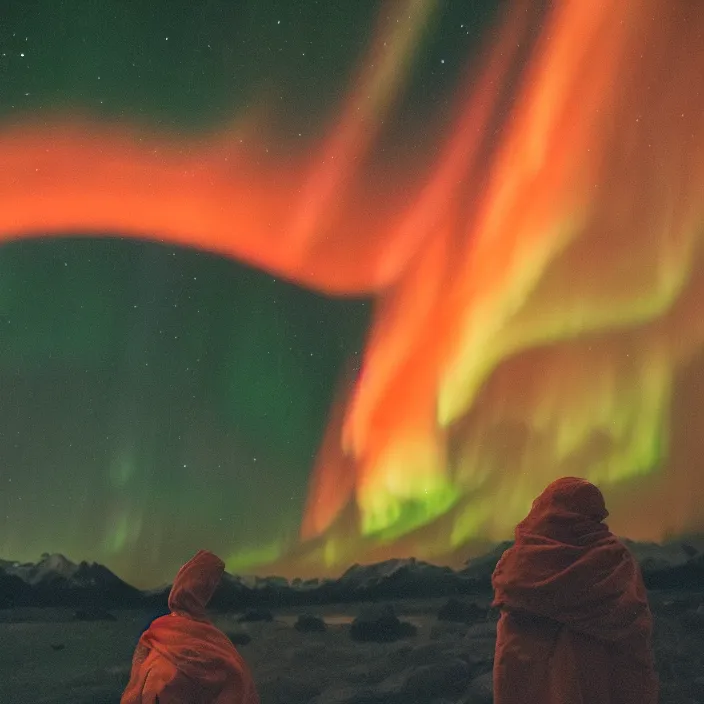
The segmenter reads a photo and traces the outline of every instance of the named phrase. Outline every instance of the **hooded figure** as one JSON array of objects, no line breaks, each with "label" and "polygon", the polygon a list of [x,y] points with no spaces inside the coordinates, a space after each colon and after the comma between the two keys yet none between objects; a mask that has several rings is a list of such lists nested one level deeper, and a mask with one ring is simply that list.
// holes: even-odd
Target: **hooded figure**
[{"label": "hooded figure", "polygon": [[493,606],[500,607],[494,668],[494,703],[500,704],[657,704],[658,688],[652,653],[652,619],[640,570],[631,554],[602,521],[609,515],[600,490],[586,480],[568,477],[555,481],[534,501],[530,513],[515,529],[515,544],[501,556],[492,578],[495,595]]},{"label": "hooded figure", "polygon": [[156,619],[141,636],[134,655],[130,680],[121,700],[121,704],[259,704],[259,698],[249,669],[229,639],[207,619],[205,609],[220,581],[224,570],[224,562],[210,552],[200,551],[178,571],[167,602],[171,613]]}]

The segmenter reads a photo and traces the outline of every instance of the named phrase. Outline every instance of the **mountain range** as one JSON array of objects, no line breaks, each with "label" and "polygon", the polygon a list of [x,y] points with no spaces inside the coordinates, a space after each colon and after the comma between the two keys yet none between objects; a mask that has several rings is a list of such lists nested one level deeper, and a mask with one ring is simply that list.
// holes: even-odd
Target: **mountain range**
[{"label": "mountain range", "polygon": [[[489,592],[491,585],[490,578],[498,559],[511,542],[503,542],[484,555],[468,561],[462,569],[456,570],[413,559],[396,559],[369,565],[354,564],[338,579],[290,580],[280,577],[256,577],[225,574],[210,604],[215,608],[234,610],[259,606],[280,606],[347,602],[382,599],[420,598]],[[85,562],[75,563],[60,554],[44,554],[35,564],[0,559],[0,608],[27,606],[57,606],[89,608],[134,608],[165,609],[170,586],[144,591],[129,585],[103,565]],[[694,536],[663,544],[624,541],[640,564],[646,584],[650,589],[697,589],[704,583],[704,536]]]}]

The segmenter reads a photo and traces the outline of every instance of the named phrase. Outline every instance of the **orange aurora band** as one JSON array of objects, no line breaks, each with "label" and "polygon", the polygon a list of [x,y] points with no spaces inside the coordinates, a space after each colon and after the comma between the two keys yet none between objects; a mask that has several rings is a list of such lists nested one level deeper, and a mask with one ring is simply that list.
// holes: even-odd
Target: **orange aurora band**
[{"label": "orange aurora band", "polygon": [[539,12],[529,3],[515,2],[486,47],[481,63],[457,89],[455,121],[423,175],[386,163],[374,147],[411,70],[414,51],[436,3],[418,0],[388,5],[394,12],[382,16],[369,53],[330,133],[311,153],[277,158],[246,116],[231,128],[202,138],[166,137],[132,128],[69,118],[5,126],[0,134],[0,237],[5,238],[107,233],[200,248],[234,258],[328,295],[374,295],[377,307],[360,376],[343,385],[313,472],[298,548],[291,547],[298,574],[334,571],[353,560],[409,555],[447,562],[482,542],[506,538],[546,484],[562,474],[581,475],[599,484],[612,508],[612,529],[631,537],[657,539],[703,527],[704,490],[700,486],[704,409],[704,275],[701,236],[704,230],[704,46],[704,4],[659,0],[562,0]]}]

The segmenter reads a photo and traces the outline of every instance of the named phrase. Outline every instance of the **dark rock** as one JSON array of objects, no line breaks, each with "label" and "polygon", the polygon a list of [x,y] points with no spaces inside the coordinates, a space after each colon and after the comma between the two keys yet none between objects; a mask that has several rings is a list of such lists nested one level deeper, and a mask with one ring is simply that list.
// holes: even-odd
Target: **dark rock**
[{"label": "dark rock", "polygon": [[226,634],[232,643],[236,646],[242,646],[246,645],[250,643],[252,639],[248,633],[240,631],[232,632]]},{"label": "dark rock", "polygon": [[50,644],[50,647],[55,651],[60,651],[64,649],[66,645],[62,644]]},{"label": "dark rock", "polygon": [[294,626],[295,629],[301,632],[322,632],[326,630],[326,625],[323,619],[310,614],[301,614],[298,618]]},{"label": "dark rock", "polygon": [[74,620],[81,621],[117,621],[116,616],[106,610],[99,607],[88,608],[80,609],[74,612],[73,616]]},{"label": "dark rock", "polygon": [[238,620],[240,623],[247,622],[269,622],[273,621],[273,614],[268,609],[250,609],[240,616]]},{"label": "dark rock", "polygon": [[391,605],[386,604],[368,606],[362,610],[359,616],[355,618],[350,628],[350,635],[353,640],[364,642],[392,642],[402,638],[414,636],[418,630],[412,624],[403,622],[398,619]]},{"label": "dark rock", "polygon": [[486,617],[486,611],[477,606],[475,603],[461,601],[455,598],[451,598],[439,609],[437,617],[441,621],[446,621],[466,623],[473,623]]}]

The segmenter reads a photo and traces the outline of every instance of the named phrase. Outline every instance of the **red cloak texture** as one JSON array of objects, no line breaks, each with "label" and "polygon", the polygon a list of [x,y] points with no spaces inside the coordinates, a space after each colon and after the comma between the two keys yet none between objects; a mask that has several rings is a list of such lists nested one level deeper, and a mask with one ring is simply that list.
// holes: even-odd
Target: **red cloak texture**
[{"label": "red cloak texture", "polygon": [[516,527],[515,544],[503,554],[493,575],[494,605],[501,608],[494,666],[494,704],[657,704],[658,688],[652,653],[652,619],[640,570],[632,555],[603,522],[608,515],[600,489],[584,480],[570,477],[554,481],[534,502],[529,515]]},{"label": "red cloak texture", "polygon": [[155,620],[141,637],[134,655],[130,680],[121,700],[122,704],[259,704],[259,698],[249,669],[229,639],[206,618],[205,608],[221,579],[225,564],[212,553],[200,550],[195,557],[183,566],[175,578],[168,602],[171,613]]}]

